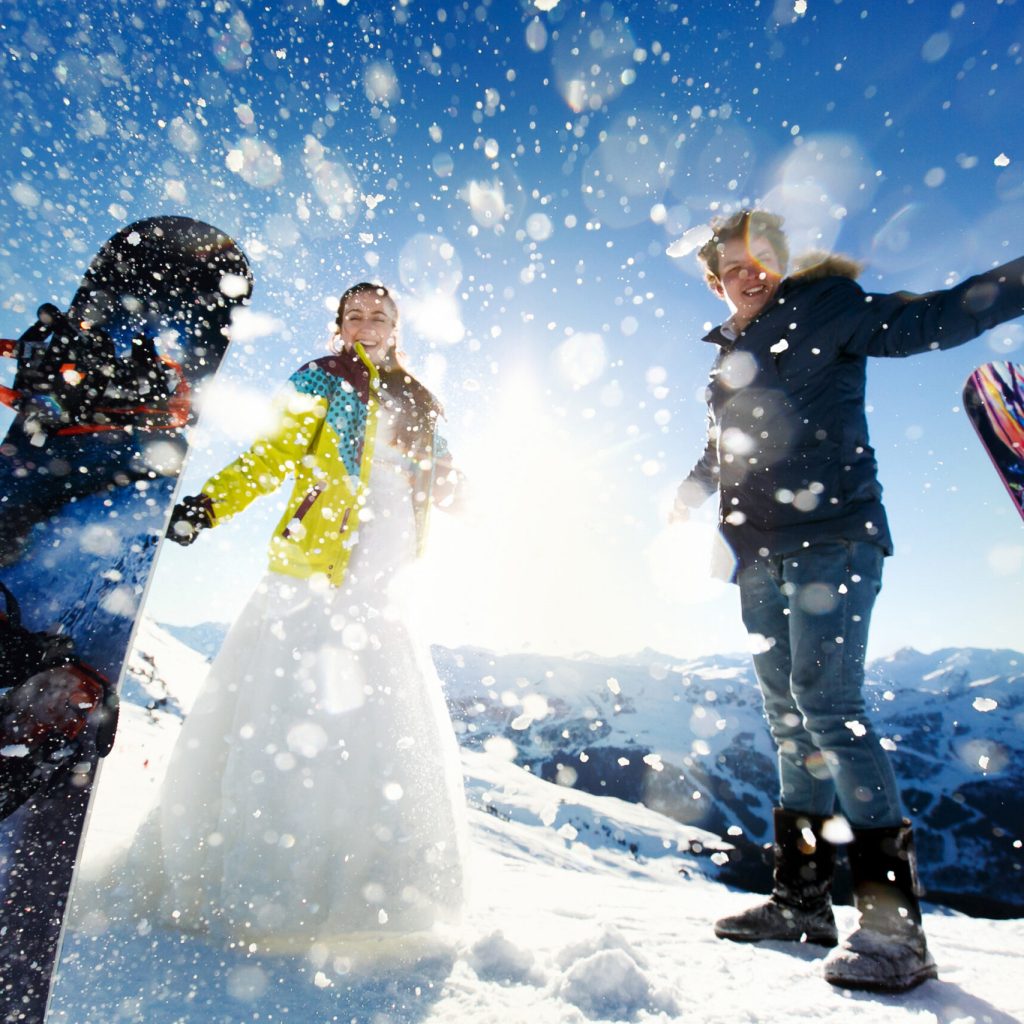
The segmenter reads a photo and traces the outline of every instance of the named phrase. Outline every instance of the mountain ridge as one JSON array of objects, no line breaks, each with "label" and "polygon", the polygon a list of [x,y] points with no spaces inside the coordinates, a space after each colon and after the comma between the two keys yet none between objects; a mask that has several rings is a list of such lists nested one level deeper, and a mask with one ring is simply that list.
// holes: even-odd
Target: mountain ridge
[{"label": "mountain ridge", "polygon": [[[473,646],[431,648],[461,745],[479,750],[494,742],[509,743],[515,762],[548,781],[587,792],[644,804],[679,822],[714,833],[731,847],[715,876],[743,888],[766,891],[771,882],[766,850],[777,785],[775,758],[749,656],[740,654],[681,659],[648,649],[618,658],[553,657],[536,652],[504,654]],[[1024,901],[1006,881],[1022,874],[1020,823],[1024,821],[1024,655],[1011,649],[943,648],[929,654],[907,647],[867,664],[866,699],[876,727],[892,756],[907,810],[915,822],[922,880],[930,898],[967,912],[995,917],[1024,915]],[[209,642],[218,624],[201,624],[191,636]]]}]

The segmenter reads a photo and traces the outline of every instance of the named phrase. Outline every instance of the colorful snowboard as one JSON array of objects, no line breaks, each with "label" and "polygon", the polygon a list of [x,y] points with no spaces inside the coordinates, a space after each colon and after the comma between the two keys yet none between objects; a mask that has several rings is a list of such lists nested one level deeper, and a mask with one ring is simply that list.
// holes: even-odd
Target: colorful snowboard
[{"label": "colorful snowboard", "polygon": [[979,437],[1009,493],[1018,512],[1024,517],[1024,366],[1006,362],[993,362],[980,367],[973,372],[964,385],[963,394],[964,407]]},{"label": "colorful snowboard", "polygon": [[[0,401],[15,407],[16,418],[0,448],[0,580],[16,599],[24,629],[62,633],[87,671],[118,685],[146,587],[173,504],[176,484],[188,446],[185,430],[194,421],[196,393],[217,369],[226,350],[232,311],[250,295],[252,279],[246,259],[231,239],[214,227],[186,218],[161,217],[130,224],[107,242],[93,260],[66,314],[49,305],[40,308],[39,319],[17,342],[0,342],[0,354],[18,358],[13,387],[0,389]],[[41,1022],[45,1015],[50,981],[98,756],[95,740],[86,735],[85,743],[27,800],[20,791],[8,800],[0,830],[0,1021]],[[7,758],[26,757],[26,746],[6,738],[0,753],[0,785],[14,786]]]}]

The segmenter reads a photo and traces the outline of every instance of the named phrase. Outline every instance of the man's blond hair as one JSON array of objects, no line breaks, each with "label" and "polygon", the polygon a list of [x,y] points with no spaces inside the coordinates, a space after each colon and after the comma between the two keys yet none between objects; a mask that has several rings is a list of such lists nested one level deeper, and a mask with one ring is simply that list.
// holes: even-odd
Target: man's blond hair
[{"label": "man's blond hair", "polygon": [[720,282],[720,259],[723,245],[736,238],[744,239],[748,247],[754,239],[764,238],[770,243],[778,258],[781,268],[785,272],[789,258],[788,242],[782,228],[783,220],[781,216],[761,210],[743,209],[726,218],[717,218],[711,222],[712,236],[698,251],[697,258],[704,268],[706,281],[712,289]]}]

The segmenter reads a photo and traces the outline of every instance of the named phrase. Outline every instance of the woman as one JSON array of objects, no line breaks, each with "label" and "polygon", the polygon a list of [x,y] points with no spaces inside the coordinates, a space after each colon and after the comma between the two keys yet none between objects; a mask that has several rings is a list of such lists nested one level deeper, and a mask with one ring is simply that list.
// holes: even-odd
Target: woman
[{"label": "woman", "polygon": [[341,296],[333,354],[300,367],[278,400],[277,427],[175,508],[169,537],[190,544],[200,529],[218,526],[290,476],[296,481],[285,513],[270,542],[269,570],[232,629],[184,726],[170,761],[158,809],[160,916],[178,926],[280,950],[366,933],[397,936],[420,931],[457,913],[462,901],[462,786],[456,745],[434,668],[414,644],[388,592],[396,571],[413,559],[423,536],[429,504],[452,502],[459,478],[435,426],[441,408],[428,390],[400,366],[396,351],[397,306],[385,288],[361,282]]},{"label": "woman", "polygon": [[855,281],[860,266],[848,259],[825,253],[787,276],[788,245],[780,217],[763,211],[744,210],[712,224],[712,237],[698,254],[710,288],[728,305],[731,316],[704,338],[718,349],[708,389],[709,432],[705,452],[679,489],[673,517],[683,521],[704,499],[718,492],[720,531],[733,549],[744,625],[754,641],[754,663],[780,767],[780,806],[775,810],[774,885],[769,901],[715,922],[717,936],[737,941],[788,940],[838,946],[830,895],[835,860],[833,843],[843,835],[829,819],[840,811],[853,831],[847,850],[861,926],[825,961],[825,979],[845,988],[903,991],[937,975],[921,924],[913,837],[891,764],[864,709],[864,660],[872,608],[881,585],[883,560],[893,549],[867,424],[865,393],[867,357],[903,357],[959,345],[1024,312],[1024,258],[986,272],[947,289],[919,297],[905,293],[867,295]]}]

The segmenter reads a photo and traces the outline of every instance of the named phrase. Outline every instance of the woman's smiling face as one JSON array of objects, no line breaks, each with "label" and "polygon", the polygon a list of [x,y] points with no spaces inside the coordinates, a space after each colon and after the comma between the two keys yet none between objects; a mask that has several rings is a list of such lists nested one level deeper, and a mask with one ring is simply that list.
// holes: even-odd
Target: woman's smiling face
[{"label": "woman's smiling face", "polygon": [[397,318],[395,305],[389,296],[372,291],[362,291],[350,296],[346,301],[339,326],[343,347],[350,348],[357,342],[362,346],[373,363],[378,366],[387,365],[394,343],[394,334]]},{"label": "woman's smiling face", "polygon": [[719,259],[719,280],[715,291],[729,306],[733,313],[733,324],[742,330],[765,309],[774,297],[782,277],[781,261],[771,243],[764,236],[748,240],[738,237],[726,241],[721,247]]}]

